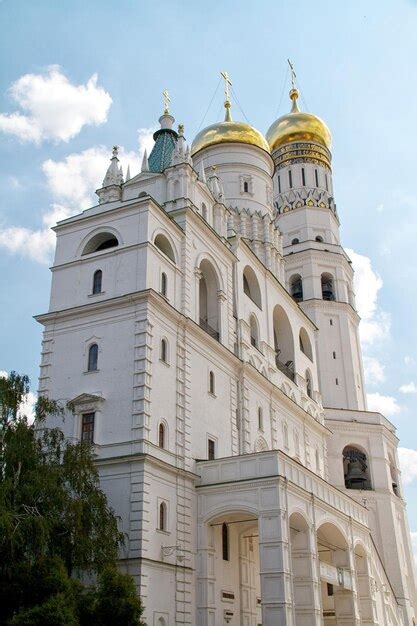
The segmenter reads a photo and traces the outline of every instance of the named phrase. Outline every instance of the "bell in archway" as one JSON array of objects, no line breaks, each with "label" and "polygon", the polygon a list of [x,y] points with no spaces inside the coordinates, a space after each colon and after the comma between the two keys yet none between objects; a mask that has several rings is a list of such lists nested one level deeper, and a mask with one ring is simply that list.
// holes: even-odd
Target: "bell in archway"
[{"label": "bell in archway", "polygon": [[366,466],[363,462],[358,459],[350,459],[348,466],[348,471],[346,477],[346,483],[347,487],[351,486],[355,487],[359,487],[364,484],[367,480],[366,473]]}]

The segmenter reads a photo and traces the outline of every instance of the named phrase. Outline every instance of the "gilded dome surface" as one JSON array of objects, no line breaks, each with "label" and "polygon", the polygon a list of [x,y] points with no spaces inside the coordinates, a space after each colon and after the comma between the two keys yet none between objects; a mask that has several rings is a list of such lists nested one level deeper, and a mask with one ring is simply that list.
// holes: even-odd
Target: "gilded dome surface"
[{"label": "gilded dome surface", "polygon": [[296,142],[315,142],[322,145],[330,150],[331,146],[331,134],[325,122],[315,115],[300,111],[298,107],[297,101],[299,93],[297,89],[290,90],[290,97],[293,102],[291,112],[279,118],[272,124],[267,133],[266,136],[271,152],[277,149],[284,144]]},{"label": "gilded dome surface", "polygon": [[193,142],[191,148],[191,154],[194,155],[201,150],[210,146],[225,143],[242,143],[256,146],[264,150],[269,153],[270,152],[268,143],[263,134],[247,123],[241,122],[233,121],[230,112],[230,103],[225,103],[226,109],[225,121],[210,125],[198,133]]}]

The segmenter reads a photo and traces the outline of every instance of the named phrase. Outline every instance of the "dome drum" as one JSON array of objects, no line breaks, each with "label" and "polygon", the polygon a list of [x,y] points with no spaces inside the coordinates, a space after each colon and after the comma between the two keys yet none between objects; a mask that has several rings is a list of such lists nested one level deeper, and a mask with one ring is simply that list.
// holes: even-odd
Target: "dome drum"
[{"label": "dome drum", "polygon": [[278,169],[284,167],[298,163],[312,163],[316,165],[321,166],[330,171],[331,171],[331,153],[326,147],[317,143],[297,141],[293,143],[285,144],[274,151],[273,156],[275,164]]}]

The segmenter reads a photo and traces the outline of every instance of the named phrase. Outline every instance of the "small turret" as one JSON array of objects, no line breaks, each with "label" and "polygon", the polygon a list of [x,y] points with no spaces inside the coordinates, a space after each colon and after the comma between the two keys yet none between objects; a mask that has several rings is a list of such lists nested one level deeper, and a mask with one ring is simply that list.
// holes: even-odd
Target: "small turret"
[{"label": "small turret", "polygon": [[114,201],[121,200],[122,189],[121,187],[124,182],[122,168],[119,164],[118,153],[119,148],[115,145],[113,149],[109,167],[103,180],[103,184],[102,188],[97,190],[96,193],[98,195],[100,204]]}]

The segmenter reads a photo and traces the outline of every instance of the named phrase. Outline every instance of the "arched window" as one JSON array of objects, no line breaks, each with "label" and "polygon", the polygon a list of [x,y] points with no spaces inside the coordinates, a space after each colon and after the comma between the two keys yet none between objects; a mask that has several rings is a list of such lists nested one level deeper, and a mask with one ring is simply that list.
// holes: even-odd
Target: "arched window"
[{"label": "arched window", "polygon": [[228,561],[229,561],[229,531],[227,523],[223,523],[222,528],[222,556],[223,560]]},{"label": "arched window", "polygon": [[349,445],[344,448],[343,453],[343,461],[345,485],[346,489],[367,490],[371,490],[372,486],[370,476],[368,460],[365,451],[357,446]]},{"label": "arched window", "polygon": [[163,502],[159,504],[159,530],[166,531],[167,527],[167,511],[166,504],[167,503]]},{"label": "arched window", "polygon": [[165,363],[167,363],[168,359],[168,347],[167,340],[163,338],[161,341],[160,348],[160,359]]},{"label": "arched window", "polygon": [[102,232],[95,235],[88,241],[83,250],[82,255],[90,254],[96,252],[105,250],[119,245],[118,240],[114,234],[107,232]]},{"label": "arched window", "polygon": [[245,266],[243,273],[243,289],[245,294],[262,310],[262,300],[261,293],[258,280],[254,271],[250,266]]},{"label": "arched window", "polygon": [[323,237],[321,236],[316,236],[315,239],[316,242],[323,242]]},{"label": "arched window", "polygon": [[97,294],[101,293],[102,289],[102,271],[99,269],[94,272],[93,279],[93,287],[92,292],[93,294]]},{"label": "arched window", "polygon": [[292,380],[294,380],[294,343],[292,329],[287,315],[283,308],[279,305],[276,305],[273,312],[273,328],[274,338],[275,360],[276,367]]},{"label": "arched window", "polygon": [[203,260],[200,265],[199,294],[199,322],[201,327],[210,335],[217,340],[221,339],[219,331],[220,325],[219,314],[218,291],[218,283],[217,276],[212,264],[207,260]]},{"label": "arched window", "polygon": [[297,303],[303,300],[303,288],[302,279],[299,274],[294,274],[290,279],[289,283],[290,289],[290,293],[293,298]]},{"label": "arched window", "polygon": [[162,234],[158,234],[154,240],[154,245],[166,256],[173,262],[175,263],[175,257],[173,249],[171,244],[166,236]]},{"label": "arched window", "polygon": [[263,430],[263,412],[262,407],[259,406],[258,409],[258,428],[259,430]]},{"label": "arched window", "polygon": [[161,293],[165,298],[167,295],[167,276],[165,272],[162,272],[161,277]]},{"label": "arched window", "polygon": [[163,423],[160,423],[158,429],[158,446],[161,448],[165,448],[165,427]]},{"label": "arched window", "polygon": [[312,347],[310,339],[307,332],[305,328],[301,328],[300,330],[299,337],[299,341],[300,349],[312,362],[313,360]]},{"label": "arched window", "polygon": [[88,356],[88,370],[89,372],[93,371],[97,371],[98,367],[98,345],[94,343],[89,347]]},{"label": "arched window", "polygon": [[249,190],[249,185],[247,181],[244,181],[243,184],[243,190],[246,194]]},{"label": "arched window", "polygon": [[209,374],[209,392],[214,395],[215,393],[215,376],[213,371],[210,371]]},{"label": "arched window", "polygon": [[323,273],[321,276],[321,280],[322,294],[323,300],[331,301],[335,301],[335,295],[333,281],[333,277],[327,273]]},{"label": "arched window", "polygon": [[250,339],[251,345],[257,349],[259,349],[259,333],[258,324],[256,319],[254,315],[251,315],[249,320],[250,324]]},{"label": "arched window", "polygon": [[306,390],[307,394],[311,399],[312,397],[313,390],[312,385],[312,378],[311,374],[309,370],[306,370],[305,376],[306,384]]},{"label": "arched window", "polygon": [[299,243],[299,239],[298,238],[294,238],[291,242],[292,245],[295,245]]}]

